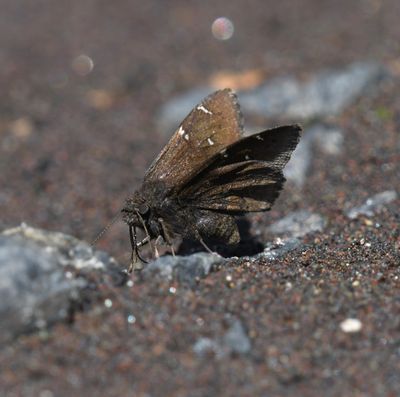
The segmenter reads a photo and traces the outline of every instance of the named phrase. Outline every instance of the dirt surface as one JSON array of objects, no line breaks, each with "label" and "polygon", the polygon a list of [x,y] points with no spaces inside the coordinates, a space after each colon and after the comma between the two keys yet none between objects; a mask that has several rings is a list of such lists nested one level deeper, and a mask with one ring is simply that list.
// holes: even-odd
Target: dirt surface
[{"label": "dirt surface", "polygon": [[[295,210],[308,210],[321,215],[327,221],[324,230],[303,236],[300,246],[277,261],[233,259],[191,288],[170,281],[135,277],[126,285],[99,284],[89,303],[73,313],[69,322],[16,339],[0,351],[0,384],[2,396],[58,396],[81,395],[129,396],[254,396],[258,395],[351,396],[395,396],[400,394],[400,334],[399,199],[394,200],[372,214],[351,219],[345,213],[376,194],[390,190],[399,191],[400,129],[400,4],[397,0],[379,1],[216,1],[209,4],[191,1],[44,1],[29,3],[17,0],[2,0],[0,18],[0,225],[2,230],[25,221],[37,227],[64,232],[90,242],[119,211],[125,198],[138,186],[147,167],[165,142],[165,133],[158,131],[157,116],[159,108],[175,95],[208,83],[221,69],[240,73],[256,69],[267,79],[287,74],[306,80],[324,68],[341,67],[355,61],[375,60],[392,71],[392,77],[328,121],[344,131],[343,149],[334,158],[315,148],[307,181],[301,189],[290,182],[270,213],[253,216],[251,234],[264,243],[275,240],[267,226]],[[128,230],[117,222],[97,245],[125,264],[129,259]],[[225,42],[214,39],[210,24],[219,16],[229,17],[236,27],[233,37]],[[251,120],[245,115],[248,125],[273,124],[275,120]],[[233,349],[229,340],[232,332],[237,336],[234,345],[247,347]],[[240,324],[240,332],[233,332],[232,324]],[[82,53],[94,61],[93,71],[87,58]]]}]

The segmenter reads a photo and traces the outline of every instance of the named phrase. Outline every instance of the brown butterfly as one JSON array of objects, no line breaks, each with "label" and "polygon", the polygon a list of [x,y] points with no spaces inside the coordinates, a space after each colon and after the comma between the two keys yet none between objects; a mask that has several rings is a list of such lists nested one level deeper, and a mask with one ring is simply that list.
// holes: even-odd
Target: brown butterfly
[{"label": "brown butterfly", "polygon": [[[268,211],[280,193],[285,181],[282,171],[289,159],[299,140],[301,129],[298,125],[283,126],[271,129],[246,137],[242,136],[243,130],[241,112],[235,95],[229,88],[211,94],[190,112],[145,174],[142,185],[127,201],[122,211],[124,221],[128,224],[132,249],[132,261],[129,271],[133,268],[134,262],[141,258],[139,254],[140,247],[160,237],[172,247],[172,239],[176,234],[184,238],[198,241],[210,252],[205,240],[228,244],[236,244],[241,240],[234,216],[249,212]],[[141,241],[137,241],[136,228],[142,229],[147,236]]]}]

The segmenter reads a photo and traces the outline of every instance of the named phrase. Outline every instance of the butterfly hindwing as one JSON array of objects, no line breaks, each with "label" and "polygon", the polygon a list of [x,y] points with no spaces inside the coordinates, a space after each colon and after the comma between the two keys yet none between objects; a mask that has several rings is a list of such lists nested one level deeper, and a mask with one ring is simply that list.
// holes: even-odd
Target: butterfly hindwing
[{"label": "butterfly hindwing", "polygon": [[301,128],[297,125],[274,128],[242,139],[224,149],[214,157],[209,166],[189,182],[182,191],[182,195],[189,206],[226,213],[240,213],[269,210],[279,194],[285,181],[282,170],[288,161],[299,140]]},{"label": "butterfly hindwing", "polygon": [[150,167],[145,176],[144,182],[162,181],[168,191],[176,191],[204,168],[212,157],[229,145],[240,139],[243,131],[240,109],[235,95],[229,88],[212,94],[195,107],[182,123],[174,134],[171,139]]}]

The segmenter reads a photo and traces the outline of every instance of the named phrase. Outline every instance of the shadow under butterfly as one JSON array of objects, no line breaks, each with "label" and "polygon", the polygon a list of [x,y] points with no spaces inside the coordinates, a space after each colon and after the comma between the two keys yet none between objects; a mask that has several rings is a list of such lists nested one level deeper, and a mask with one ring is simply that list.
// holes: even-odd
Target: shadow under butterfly
[{"label": "shadow under butterfly", "polygon": [[[301,127],[297,125],[283,126],[263,131],[247,137],[243,137],[242,118],[236,96],[229,88],[211,94],[190,112],[145,174],[142,185],[126,202],[122,212],[124,221],[128,224],[132,251],[132,258],[129,271],[142,268],[139,249],[146,244],[150,244],[154,252],[158,256],[156,245],[159,240],[163,240],[170,245],[173,254],[173,238],[177,235],[185,239],[199,241],[207,251],[212,252],[206,242],[233,245],[241,240],[234,216],[269,210],[281,191],[285,180],[282,172],[300,138]],[[139,242],[136,234],[138,228],[144,230],[145,238]],[[151,243],[156,238],[156,244]]]}]

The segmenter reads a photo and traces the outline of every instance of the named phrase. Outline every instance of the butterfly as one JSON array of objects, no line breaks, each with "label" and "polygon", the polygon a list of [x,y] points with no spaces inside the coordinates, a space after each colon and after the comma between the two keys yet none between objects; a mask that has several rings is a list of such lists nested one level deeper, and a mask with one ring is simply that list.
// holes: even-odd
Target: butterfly
[{"label": "butterfly", "polygon": [[[206,243],[210,241],[225,244],[237,244],[240,240],[239,231],[234,217],[250,212],[268,211],[278,197],[285,181],[283,170],[300,138],[301,127],[297,125],[282,126],[266,130],[243,138],[243,126],[241,113],[236,95],[229,88],[215,92],[206,98],[190,112],[146,172],[141,187],[128,198],[122,210],[123,220],[128,224],[132,251],[131,272],[138,259],[142,260],[138,249],[154,240],[161,238],[173,248],[172,243],[174,236],[197,241],[203,245],[206,250],[212,252]],[[136,230],[141,228],[146,236],[142,241],[138,241]]]}]

